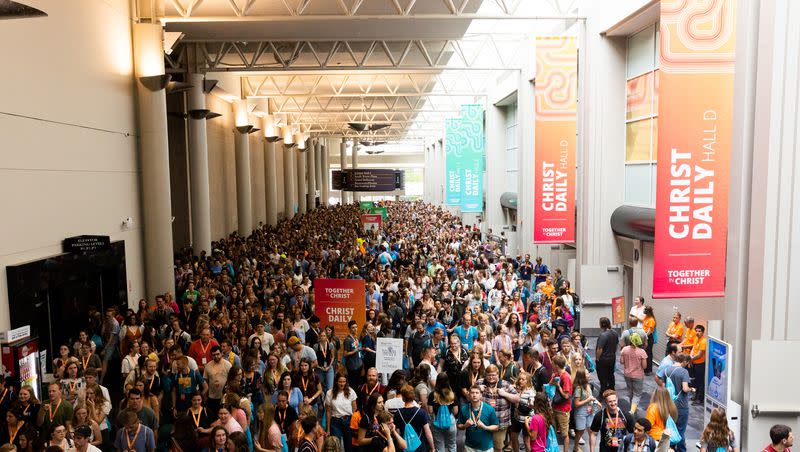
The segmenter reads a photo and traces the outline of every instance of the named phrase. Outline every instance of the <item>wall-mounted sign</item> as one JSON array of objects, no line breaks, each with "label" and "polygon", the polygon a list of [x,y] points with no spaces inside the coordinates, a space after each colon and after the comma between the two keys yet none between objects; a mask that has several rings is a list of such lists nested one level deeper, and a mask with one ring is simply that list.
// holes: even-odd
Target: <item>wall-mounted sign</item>
[{"label": "wall-mounted sign", "polygon": [[625,297],[623,296],[612,298],[612,323],[615,325],[621,325],[625,323]]},{"label": "wall-mounted sign", "polygon": [[82,235],[64,239],[63,244],[63,251],[69,253],[86,253],[110,249],[110,236],[90,235]]},{"label": "wall-mounted sign", "polygon": [[391,169],[345,169],[344,171],[338,170],[332,171],[332,189],[337,190],[365,192],[388,192],[404,189],[404,171]]}]

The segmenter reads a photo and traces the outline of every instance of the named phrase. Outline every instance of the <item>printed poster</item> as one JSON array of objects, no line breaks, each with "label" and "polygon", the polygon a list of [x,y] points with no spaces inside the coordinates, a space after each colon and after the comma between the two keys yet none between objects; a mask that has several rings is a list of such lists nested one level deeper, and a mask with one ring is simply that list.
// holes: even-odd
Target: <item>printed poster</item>
[{"label": "printed poster", "polygon": [[653,284],[653,298],[723,297],[725,293],[725,272],[728,199],[732,129],[735,54],[735,0],[709,0],[702,2],[687,2],[683,0],[661,0],[657,180]]},{"label": "printed poster", "polygon": [[575,208],[577,105],[577,46],[575,37],[537,37],[536,43],[535,110],[534,227],[534,243],[540,244],[575,243]]},{"label": "printed poster", "polygon": [[357,321],[359,328],[365,323],[366,315],[366,292],[364,280],[333,279],[315,278],[313,285],[315,304],[315,313],[320,319],[320,324],[322,328],[328,325],[333,325],[335,334],[342,339],[348,335],[348,322],[352,319]]}]

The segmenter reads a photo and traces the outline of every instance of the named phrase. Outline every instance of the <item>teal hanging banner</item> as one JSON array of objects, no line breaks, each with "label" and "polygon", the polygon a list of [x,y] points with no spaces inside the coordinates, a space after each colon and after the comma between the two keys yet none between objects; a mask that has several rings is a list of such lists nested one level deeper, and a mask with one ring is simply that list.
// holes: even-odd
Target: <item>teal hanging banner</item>
[{"label": "teal hanging banner", "polygon": [[483,106],[478,104],[461,105],[461,134],[463,138],[462,143],[462,181],[461,212],[483,212],[484,144],[484,123]]},{"label": "teal hanging banner", "polygon": [[446,162],[445,185],[446,189],[445,202],[448,205],[460,206],[462,199],[463,174],[462,167],[462,159],[463,139],[461,135],[461,123],[460,118],[449,118],[445,120],[445,148]]}]

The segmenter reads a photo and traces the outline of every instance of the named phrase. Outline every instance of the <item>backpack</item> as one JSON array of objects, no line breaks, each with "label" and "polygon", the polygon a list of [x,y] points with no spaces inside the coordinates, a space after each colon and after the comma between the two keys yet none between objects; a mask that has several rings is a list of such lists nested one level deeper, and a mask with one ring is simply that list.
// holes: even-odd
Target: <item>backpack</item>
[{"label": "backpack", "polygon": [[668,375],[667,376],[665,371],[666,380],[665,385],[665,386],[671,397],[673,401],[677,401],[678,397],[677,389],[676,388],[673,381],[671,379],[671,375],[674,373],[675,369],[671,370],[673,372]]},{"label": "backpack", "polygon": [[419,413],[420,410],[419,407],[412,417],[407,421],[403,418],[401,410],[397,412],[405,425],[403,437],[407,444],[406,452],[415,452],[422,444],[420,439],[418,435],[414,429],[410,424],[414,417]]},{"label": "backpack", "polygon": [[545,452],[560,452],[558,441],[555,430],[553,426],[549,426],[548,430],[546,443]]},{"label": "backpack", "polygon": [[669,439],[670,445],[676,445],[681,442],[682,438],[676,424],[671,416],[668,417],[665,423],[665,430],[670,430]]},{"label": "backpack", "polygon": [[433,426],[441,430],[450,430],[453,424],[451,414],[449,410],[449,406],[445,405],[440,405],[436,413],[435,418],[433,422]]}]

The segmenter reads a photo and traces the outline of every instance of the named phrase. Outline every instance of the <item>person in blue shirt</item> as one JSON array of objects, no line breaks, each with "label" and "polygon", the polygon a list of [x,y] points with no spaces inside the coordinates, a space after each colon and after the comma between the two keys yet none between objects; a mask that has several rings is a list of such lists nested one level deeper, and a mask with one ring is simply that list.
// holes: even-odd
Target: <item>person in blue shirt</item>
[{"label": "person in blue shirt", "polygon": [[538,286],[538,284],[546,281],[546,277],[550,275],[549,269],[546,265],[542,263],[542,257],[536,257],[536,264],[533,268],[533,273],[535,277],[535,286]]},{"label": "person in blue shirt", "polygon": [[469,403],[460,408],[457,424],[458,429],[465,430],[465,450],[472,452],[486,452],[494,450],[494,432],[499,431],[499,420],[494,408],[483,400],[481,388],[474,384],[469,391]]},{"label": "person in blue shirt", "polygon": [[445,326],[441,322],[437,321],[437,319],[433,312],[428,312],[425,327],[426,332],[433,336],[434,331],[437,327],[445,331]]},{"label": "person in blue shirt", "polygon": [[663,386],[666,384],[666,379],[665,375],[668,369],[669,369],[674,365],[678,352],[678,347],[676,343],[668,343],[666,349],[666,355],[660,362],[657,369],[656,374],[656,381],[658,385]]},{"label": "person in blue shirt", "polygon": [[474,341],[478,339],[478,331],[471,323],[471,313],[467,310],[463,315],[462,323],[453,330],[453,333],[458,335],[461,340],[461,343],[466,345],[468,350],[472,349]]}]

